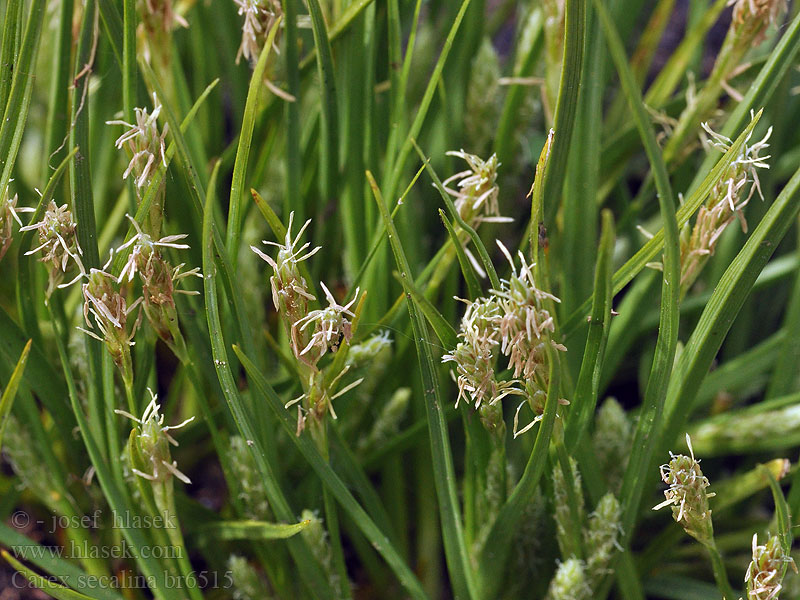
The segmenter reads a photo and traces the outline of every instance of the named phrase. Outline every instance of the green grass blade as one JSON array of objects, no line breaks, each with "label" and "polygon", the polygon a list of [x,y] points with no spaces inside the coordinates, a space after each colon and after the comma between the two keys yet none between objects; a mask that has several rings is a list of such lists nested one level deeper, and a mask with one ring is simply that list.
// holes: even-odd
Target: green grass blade
[{"label": "green grass blade", "polygon": [[797,217],[800,205],[795,199],[800,185],[800,169],[786,185],[722,276],[683,351],[670,380],[667,395],[667,421],[659,442],[659,449],[664,449],[676,441],[693,411],[697,392],[735,318],[745,301],[759,274],[764,268],[775,249]]},{"label": "green grass blade", "polygon": [[5,5],[5,12],[2,39],[0,42],[0,113],[4,113],[9,97],[9,91],[15,70],[12,66],[16,64],[16,51],[17,25],[19,21],[18,15],[24,6],[24,2],[20,0],[8,0]]},{"label": "green grass blade", "polygon": [[[438,381],[438,377],[425,324],[418,312],[417,303],[411,298],[407,298],[407,305],[411,319],[415,344],[422,373],[426,415],[428,422],[434,478],[439,505],[447,562],[455,595],[462,598],[477,598],[477,589],[465,542],[449,440]],[[368,171],[367,176],[383,219],[389,240],[402,281],[414,281],[395,227],[379,189],[372,175]]]},{"label": "green grass blade", "polygon": [[19,385],[23,375],[27,359],[31,348],[32,340],[29,340],[25,346],[21,355],[7,384],[0,397],[0,448],[2,448],[2,443],[3,435]]},{"label": "green grass blade", "polygon": [[[509,89],[504,101],[494,142],[494,148],[500,163],[507,164],[513,159],[512,152],[515,148],[514,142],[515,130],[519,125],[518,121],[519,111],[523,104],[527,91],[525,86],[515,85]],[[528,77],[532,75],[544,44],[543,25],[544,20],[541,10],[537,10],[534,16],[535,21],[529,21],[528,27],[534,28],[535,32],[526,56],[520,59],[520,68],[513,73],[514,77]]]},{"label": "green grass blade", "polygon": [[234,345],[234,350],[260,395],[266,400],[290,438],[312,468],[350,517],[383,557],[411,597],[422,599],[427,597],[421,587],[416,577],[400,556],[385,533],[380,530],[371,518],[358,503],[344,484],[321,455],[308,435],[296,436],[296,424],[273,389],[251,361],[238,347]]},{"label": "green grass blade", "polygon": [[[29,15],[20,49],[14,64],[13,76],[0,128],[0,193],[6,189],[10,181],[13,167],[16,160],[29,110],[33,83],[33,68],[36,62],[45,10],[45,0],[33,0],[30,6]],[[11,23],[6,23],[3,28],[12,27]]]},{"label": "green grass blade", "polygon": [[231,264],[236,268],[241,236],[243,214],[242,207],[249,155],[252,142],[257,110],[259,106],[259,95],[264,87],[264,80],[268,59],[278,30],[282,22],[278,18],[269,32],[268,36],[252,74],[249,86],[241,129],[239,133],[237,150],[234,165],[230,193],[226,243]]},{"label": "green grass blade", "polygon": [[568,450],[580,444],[581,438],[587,428],[596,407],[605,351],[610,325],[612,304],[611,285],[612,259],[615,237],[613,217],[610,211],[604,211],[602,215],[603,224],[598,258],[596,268],[592,312],[581,367],[573,397],[570,415],[565,434],[565,444]]},{"label": "green grass blade", "polygon": [[680,258],[679,251],[679,233],[674,200],[665,164],[656,140],[651,121],[641,97],[641,93],[630,70],[623,45],[606,9],[599,0],[595,0],[594,4],[607,41],[610,53],[619,75],[623,91],[627,98],[648,157],[658,190],[660,211],[665,234],[663,267],[664,271],[661,298],[659,330],[653,362],[637,427],[634,436],[630,460],[624,476],[620,499],[622,518],[623,539],[630,540],[654,449],[651,438],[657,433],[661,420],[667,385],[672,370],[678,335]]},{"label": "green grass blade", "polygon": [[16,554],[16,549],[31,549],[25,557],[28,561],[49,574],[57,576],[63,583],[77,591],[92,593],[97,600],[122,600],[122,596],[116,591],[110,588],[104,588],[96,586],[94,590],[89,589],[92,581],[85,572],[72,563],[57,556],[55,552],[48,552],[47,548],[3,523],[0,523],[0,542]]},{"label": "green grass blade", "polygon": [[510,496],[499,512],[490,530],[478,561],[481,566],[482,597],[491,598],[496,597],[503,584],[507,560],[513,549],[511,545],[525,510],[534,497],[548,459],[548,452],[553,432],[558,404],[560,382],[559,371],[553,350],[548,348],[550,371],[547,398],[535,441],[523,474]]},{"label": "green grass blade", "polygon": [[792,522],[788,504],[786,499],[774,475],[766,465],[759,465],[759,469],[763,476],[767,478],[772,493],[775,506],[775,515],[778,528],[778,533],[784,553],[788,556],[790,556],[793,538],[792,529]]},{"label": "green grass blade", "polygon": [[543,190],[544,208],[543,218],[546,225],[551,224],[560,205],[569,152],[577,113],[585,42],[586,18],[586,0],[565,0],[565,26],[564,49],[561,74],[553,128],[556,133],[553,142],[547,168],[544,174]]},{"label": "green grass blade", "polygon": [[[707,175],[700,186],[694,190],[678,209],[676,214],[677,224],[680,229],[700,207],[714,186],[739,155],[739,151],[761,116],[760,110],[741,134],[736,138],[729,151],[722,156],[711,171]],[[664,229],[660,230],[616,271],[612,279],[614,296],[618,293],[651,261],[659,254],[664,246]],[[566,335],[572,333],[585,317],[590,307],[590,300],[586,300],[569,318],[563,326]]]},{"label": "green grass blade", "polygon": [[300,110],[301,97],[297,18],[297,7],[301,4],[299,0],[282,0],[285,18],[284,22],[285,52],[288,92],[295,98],[295,102],[289,102],[285,104],[286,124],[286,154],[287,172],[284,204],[284,213],[288,215],[291,210],[295,211],[298,222],[305,222],[305,210],[303,205],[301,189],[302,169],[300,142],[301,135]]},{"label": "green grass blade", "polygon": [[[98,0],[100,15],[106,34],[107,40],[111,47],[118,64],[124,68],[124,29],[123,18],[119,12],[118,3],[113,0]],[[122,39],[123,41],[122,45],[119,44]]]},{"label": "green grass blade", "polygon": [[[766,105],[791,67],[796,64],[796,60],[800,47],[800,14],[793,20],[751,85],[742,101],[737,104],[722,129],[721,133],[732,139],[736,132],[743,127],[750,117],[750,112]],[[713,163],[714,157],[710,155],[705,158],[690,189],[694,189],[701,173],[706,172]]]},{"label": "green grass blade", "polygon": [[388,172],[386,182],[382,187],[382,195],[386,198],[393,199],[402,176],[406,161],[412,149],[414,141],[418,138],[432,101],[442,76],[443,70],[454,41],[471,0],[462,0],[461,6],[446,39],[443,47],[429,80],[422,99],[407,136],[399,151],[393,165],[387,165]]},{"label": "green grass blade", "polygon": [[321,88],[321,106],[322,132],[320,150],[320,161],[321,207],[338,198],[339,148],[339,131],[335,73],[331,48],[319,0],[307,0],[311,20],[314,42],[317,52],[317,70]]},{"label": "green grass blade", "polygon": [[439,216],[447,231],[457,256],[460,268],[466,284],[468,293],[468,298],[473,301],[482,295],[481,287],[474,269],[467,257],[461,242],[453,226],[442,209],[439,209]]},{"label": "green grass blade", "polygon": [[466,232],[472,241],[474,246],[478,253],[484,268],[489,277],[493,289],[499,290],[501,286],[494,266],[483,243],[475,229],[465,222],[456,209],[450,196],[445,189],[440,179],[430,164],[430,160],[425,155],[413,139],[412,141],[413,145],[420,157],[426,170],[433,181],[436,188],[442,198],[450,216],[454,221],[458,223],[462,230]]},{"label": "green grass blade", "polygon": [[310,524],[310,520],[306,520],[293,524],[285,524],[256,521],[226,521],[204,524],[195,531],[196,535],[207,542],[215,540],[223,541],[240,540],[260,541],[286,539],[299,533]]},{"label": "green grass blade", "polygon": [[395,272],[395,277],[404,288],[406,292],[417,305],[431,326],[443,346],[448,349],[455,348],[458,342],[456,332],[453,327],[427,298],[414,286],[413,282],[405,280],[399,273]]},{"label": "green grass blade", "polygon": [[[230,366],[225,341],[223,337],[217,288],[218,273],[213,256],[215,245],[217,252],[224,251],[214,230],[213,208],[214,194],[209,193],[204,206],[202,245],[204,281],[204,296],[214,364],[221,389],[241,435],[247,440],[253,440],[251,451],[276,518],[290,523],[296,519],[281,489],[263,446],[262,438],[258,436],[254,426],[255,422],[240,394]],[[326,582],[319,563],[312,556],[310,550],[301,537],[289,539],[289,549],[307,585],[317,598],[330,598],[333,593],[330,583]],[[212,175],[211,182],[216,180],[216,172]]]},{"label": "green grass blade", "polygon": [[5,560],[15,569],[24,575],[33,586],[47,592],[48,595],[57,600],[91,600],[97,596],[88,596],[74,591],[64,586],[54,583],[48,579],[42,577],[26,567],[3,549],[0,553]]}]

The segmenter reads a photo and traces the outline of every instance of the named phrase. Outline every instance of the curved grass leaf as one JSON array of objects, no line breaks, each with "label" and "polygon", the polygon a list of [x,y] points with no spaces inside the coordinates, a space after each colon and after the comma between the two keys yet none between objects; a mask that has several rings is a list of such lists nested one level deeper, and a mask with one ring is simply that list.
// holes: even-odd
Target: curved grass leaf
[{"label": "curved grass leaf", "polygon": [[[700,186],[694,190],[678,209],[675,215],[678,228],[682,227],[700,207],[714,186],[739,156],[739,151],[761,116],[761,110],[754,115],[750,123],[735,140],[728,152],[723,155],[705,178]],[[612,279],[614,295],[618,294],[643,268],[657,256],[664,246],[664,230],[660,229],[641,248],[616,271]],[[569,318],[563,327],[566,335],[570,335],[586,316],[592,300],[588,299]]]},{"label": "curved grass leaf", "polygon": [[88,596],[74,591],[66,587],[56,583],[37,574],[12,557],[7,551],[3,550],[0,553],[5,560],[15,569],[24,575],[32,585],[44,591],[53,598],[57,600],[92,600],[93,596]]},{"label": "curved grass leaf", "polygon": [[246,540],[257,541],[286,539],[299,533],[310,524],[311,520],[306,520],[293,524],[284,524],[259,521],[224,521],[204,524],[198,528],[195,533],[198,537],[206,541],[215,540],[227,541],[234,540]]},{"label": "curved grass leaf", "polygon": [[469,300],[474,300],[481,296],[481,287],[473,267],[467,257],[461,242],[458,237],[457,233],[442,209],[439,209],[439,215],[447,231],[456,253],[461,271],[467,286],[468,296]]},{"label": "curved grass leaf", "polygon": [[[295,517],[282,491],[268,458],[268,453],[264,451],[262,438],[258,436],[254,426],[256,422],[242,399],[231,369],[222,330],[216,283],[218,277],[216,263],[213,256],[215,247],[218,254],[225,251],[220,238],[214,227],[213,208],[214,195],[212,186],[212,193],[207,195],[204,206],[202,244],[204,283],[204,296],[214,364],[221,389],[241,435],[253,443],[248,445],[260,474],[268,498],[276,517],[282,521],[293,522]],[[325,580],[321,567],[302,538],[289,538],[289,549],[307,585],[317,598],[330,598],[333,593],[330,583]],[[212,184],[216,179],[216,169],[211,178]]]},{"label": "curved grass leaf", "polygon": [[543,220],[546,225],[552,224],[561,199],[569,152],[576,118],[579,96],[585,40],[586,20],[586,0],[566,0],[564,7],[565,32],[564,37],[564,51],[553,128],[556,132],[543,182],[543,197],[544,203]]},{"label": "curved grass leaf", "polygon": [[[21,46],[16,59],[13,63],[13,76],[5,106],[5,110],[0,125],[0,194],[6,189],[10,181],[13,167],[16,160],[29,110],[34,79],[33,69],[38,51],[46,4],[44,0],[33,0],[30,5],[29,14]],[[4,28],[13,26],[10,22],[5,24]]]},{"label": "curved grass leaf", "polygon": [[728,267],[716,287],[678,361],[668,385],[666,423],[659,441],[659,449],[664,449],[675,442],[695,407],[697,393],[725,337],[760,273],[764,268],[775,249],[795,220],[800,209],[796,196],[800,187],[800,170],[798,170],[784,188],[756,228],[749,236],[744,246]]},{"label": "curved grass leaf", "polygon": [[[651,459],[655,449],[651,440],[660,424],[667,384],[672,371],[678,336],[680,262],[678,225],[675,213],[675,204],[664,161],[658,146],[650,119],[641,97],[641,93],[630,70],[623,45],[607,11],[600,0],[593,0],[608,45],[609,51],[618,72],[623,92],[627,98],[648,157],[658,192],[660,211],[664,229],[664,272],[661,297],[659,331],[652,366],[638,423],[632,444],[631,455],[624,477],[620,498],[622,521],[623,539],[627,540],[631,538]],[[633,573],[626,573],[621,576],[636,577]]]},{"label": "curved grass leaf", "polygon": [[296,424],[273,389],[251,360],[246,356],[237,345],[233,349],[259,393],[265,399],[292,441],[322,481],[354,522],[370,541],[375,549],[381,554],[411,597],[420,599],[427,598],[416,577],[400,556],[385,533],[380,530],[371,518],[357,502],[348,489],[319,452],[314,443],[307,435],[296,436]]},{"label": "curved grass leaf", "polygon": [[257,111],[259,107],[259,95],[264,87],[264,79],[268,60],[277,32],[282,24],[279,17],[271,28],[256,65],[251,76],[238,143],[231,184],[230,192],[226,242],[231,263],[235,271],[240,242],[243,216],[242,207],[248,161],[255,123]]},{"label": "curved grass leaf", "polygon": [[[467,599],[477,598],[477,588],[465,543],[457,492],[455,473],[436,369],[425,324],[418,312],[418,307],[413,298],[407,298],[407,306],[411,319],[415,344],[422,374],[433,466],[433,473],[439,505],[447,563],[456,596]],[[367,177],[378,205],[401,278],[406,281],[413,281],[410,269],[396,230],[378,186],[371,173],[367,172]]]},{"label": "curved grass leaf", "polygon": [[602,215],[602,229],[599,252],[596,268],[592,312],[581,367],[573,397],[570,415],[565,434],[565,444],[568,450],[579,444],[582,436],[588,426],[597,402],[604,355],[609,332],[612,306],[611,283],[612,260],[615,236],[612,212],[605,210]]},{"label": "curved grass leaf", "polygon": [[2,441],[3,435],[18,388],[23,375],[28,356],[31,348],[32,340],[29,340],[25,346],[8,382],[0,397],[0,448],[2,448]]}]

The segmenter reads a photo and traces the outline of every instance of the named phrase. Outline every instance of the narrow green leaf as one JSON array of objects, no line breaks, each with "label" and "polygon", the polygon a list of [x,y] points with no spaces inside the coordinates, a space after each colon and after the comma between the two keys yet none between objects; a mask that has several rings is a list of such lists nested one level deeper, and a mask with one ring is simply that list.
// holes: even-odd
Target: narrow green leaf
[{"label": "narrow green leaf", "polygon": [[677,439],[694,409],[697,392],[733,322],[758,277],[775,249],[797,217],[800,205],[795,199],[800,186],[800,170],[798,170],[783,189],[754,231],[750,234],[744,246],[728,267],[716,287],[678,361],[668,386],[666,409],[666,424],[658,444],[659,449],[664,449]]},{"label": "narrow green leaf", "polygon": [[[678,209],[676,214],[677,224],[679,228],[683,226],[701,206],[714,186],[731,165],[739,157],[739,151],[758,121],[761,115],[760,110],[754,116],[751,122],[736,139],[729,150],[718,161],[714,167],[707,175],[700,186],[694,190]],[[614,295],[618,294],[639,272],[661,252],[664,246],[664,229],[660,230],[616,271],[612,280]],[[572,314],[563,326],[566,335],[570,335],[585,317],[590,307],[590,300],[587,300]]]},{"label": "narrow green leaf", "polygon": [[641,92],[630,70],[623,45],[607,11],[600,0],[593,0],[614,63],[618,72],[623,92],[627,98],[648,157],[658,192],[660,211],[664,229],[664,276],[662,285],[659,330],[652,366],[638,423],[632,444],[631,458],[625,473],[620,499],[622,519],[623,539],[629,540],[632,533],[654,449],[652,439],[660,426],[667,384],[672,371],[678,336],[680,260],[678,224],[676,218],[674,200],[665,164],[656,140],[651,121],[641,97]]},{"label": "narrow green leaf", "polygon": [[[214,364],[221,389],[241,436],[254,443],[248,445],[261,476],[265,491],[276,517],[282,521],[290,522],[296,519],[281,489],[263,446],[262,438],[258,436],[255,427],[256,421],[250,413],[241,396],[230,366],[225,341],[223,337],[217,288],[218,270],[213,256],[215,249],[218,256],[226,250],[214,225],[214,203],[215,196],[213,184],[216,180],[216,168],[210,180],[212,184],[211,191],[205,199],[203,218],[202,246],[204,282],[204,296]],[[289,549],[307,585],[317,598],[330,598],[334,590],[325,579],[319,564],[302,538],[289,538]]]},{"label": "narrow green leaf", "polygon": [[544,174],[543,191],[544,206],[543,219],[546,225],[551,225],[560,204],[569,151],[577,113],[585,42],[586,16],[586,0],[566,0],[564,4],[564,18],[565,26],[564,49],[561,74],[553,127],[556,133],[551,150],[547,168]]},{"label": "narrow green leaf", "polygon": [[[425,324],[417,310],[417,304],[413,298],[407,298],[407,306],[411,318],[415,345],[422,372],[426,414],[428,423],[435,484],[439,505],[447,563],[456,596],[463,598],[477,598],[477,589],[465,542],[456,486],[456,481],[449,440],[441,399],[437,373]],[[407,259],[385,202],[371,173],[367,171],[367,177],[378,205],[401,278],[407,281],[413,281]]]},{"label": "narrow green leaf", "polygon": [[5,560],[15,569],[25,576],[31,584],[40,589],[46,591],[49,595],[57,600],[92,600],[93,596],[88,596],[74,591],[64,586],[54,583],[50,580],[42,577],[26,567],[21,563],[15,559],[3,549],[0,553]]},{"label": "narrow green leaf", "polygon": [[478,563],[481,567],[481,576],[482,596],[486,598],[497,597],[505,579],[504,572],[507,567],[509,554],[513,551],[512,544],[513,537],[518,531],[519,523],[535,494],[547,463],[550,444],[557,412],[560,386],[560,369],[553,351],[548,345],[547,350],[550,365],[548,390],[544,409],[535,441],[522,476],[508,499],[499,512],[484,543]]},{"label": "narrow green leaf", "polygon": [[489,277],[493,289],[500,289],[500,282],[493,264],[483,243],[475,229],[465,222],[456,209],[450,196],[445,189],[440,179],[430,164],[430,160],[425,155],[413,139],[411,142],[416,150],[421,159],[426,170],[433,181],[436,188],[442,198],[450,216],[469,236],[479,255],[484,268]]},{"label": "narrow green leaf", "polygon": [[229,541],[234,540],[247,540],[256,541],[286,539],[299,533],[311,523],[308,519],[298,523],[292,524],[272,523],[260,521],[223,521],[205,524],[196,529],[195,534],[202,540],[206,542],[213,540]]},{"label": "narrow green leaf", "polygon": [[390,172],[385,184],[382,188],[382,195],[386,198],[394,198],[396,189],[399,184],[406,161],[411,151],[414,141],[418,138],[438,85],[441,79],[443,69],[462,21],[471,0],[462,0],[460,9],[446,39],[443,47],[429,80],[418,109],[407,136],[399,151],[394,164],[386,167]]},{"label": "narrow green leaf", "polygon": [[[0,128],[0,194],[6,189],[10,181],[13,167],[16,160],[28,114],[34,78],[33,71],[38,51],[46,4],[44,0],[33,0],[30,5],[29,14],[21,46],[14,65],[13,76]],[[4,29],[13,25],[6,23]]]},{"label": "narrow green leaf", "polygon": [[40,544],[3,523],[0,523],[0,543],[4,545],[22,558],[15,549],[26,549],[25,559],[40,569],[52,575],[56,575],[64,584],[77,591],[93,594],[99,600],[122,600],[122,596],[115,589],[92,586],[92,577],[87,577],[87,573],[72,563],[59,557]]},{"label": "narrow green leaf", "polygon": [[404,287],[406,294],[410,296],[413,301],[418,304],[420,310],[430,324],[443,346],[448,349],[455,348],[458,342],[456,332],[452,325],[448,322],[430,301],[414,286],[413,282],[405,280],[399,273],[395,272],[395,279]]},{"label": "narrow green leaf", "polygon": [[607,210],[602,213],[602,231],[595,276],[592,312],[589,323],[589,331],[584,349],[583,359],[575,390],[565,434],[565,444],[568,450],[580,444],[581,438],[587,428],[596,407],[605,351],[610,325],[612,304],[611,285],[612,262],[615,237],[613,214]]},{"label": "narrow green leaf", "polygon": [[13,372],[0,398],[0,449],[2,445],[3,434],[12,408],[16,393],[24,372],[26,362],[31,348],[32,340],[29,340],[25,346]]},{"label": "narrow green leaf", "polygon": [[467,286],[468,297],[471,301],[481,296],[481,287],[474,269],[468,258],[453,226],[442,209],[439,209],[439,214],[441,219],[444,224],[456,253],[461,271]]},{"label": "narrow green leaf", "polygon": [[774,475],[766,465],[759,465],[760,471],[767,479],[772,492],[775,508],[775,515],[779,531],[778,535],[781,541],[781,545],[786,556],[790,556],[793,538],[792,529],[792,523],[790,510],[783,492]]},{"label": "narrow green leaf", "polygon": [[256,65],[251,76],[238,143],[231,184],[230,193],[226,243],[231,263],[236,270],[237,260],[241,236],[243,214],[242,207],[249,155],[255,125],[256,113],[259,108],[259,95],[265,86],[264,81],[268,59],[276,36],[281,24],[282,19],[278,18],[271,28]]},{"label": "narrow green leaf", "polygon": [[330,202],[338,198],[339,148],[339,137],[338,112],[333,58],[327,31],[319,0],[307,0],[311,21],[314,43],[317,50],[317,70],[321,88],[321,106],[322,132],[320,150],[320,157],[321,207],[325,206]]},{"label": "narrow green leaf", "polygon": [[251,360],[246,356],[237,345],[233,349],[259,393],[265,399],[292,441],[318,476],[359,528],[370,541],[375,549],[381,554],[411,597],[420,599],[427,598],[416,577],[400,556],[385,533],[380,530],[371,518],[358,503],[344,484],[321,455],[308,435],[296,435],[296,424],[273,389]]}]

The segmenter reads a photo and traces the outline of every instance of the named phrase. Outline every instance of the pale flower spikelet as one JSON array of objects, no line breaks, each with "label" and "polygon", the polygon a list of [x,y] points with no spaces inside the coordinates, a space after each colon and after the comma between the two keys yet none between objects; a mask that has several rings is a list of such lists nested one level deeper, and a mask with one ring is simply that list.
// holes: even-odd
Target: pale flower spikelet
[{"label": "pale flower spikelet", "polygon": [[461,158],[466,162],[469,168],[453,175],[442,182],[446,190],[453,198],[456,210],[461,218],[472,227],[476,227],[483,222],[493,222],[500,223],[513,222],[511,218],[501,216],[499,212],[499,188],[496,182],[497,178],[497,170],[500,165],[495,154],[484,160],[477,156],[462,151],[448,151],[447,155]]},{"label": "pale flower spikelet", "polygon": [[762,41],[769,26],[778,26],[780,17],[785,13],[787,6],[787,0],[730,0],[729,4],[734,6],[732,17],[731,27],[737,34],[750,41],[751,45],[756,45]]},{"label": "pale flower spikelet", "polygon": [[748,567],[744,580],[747,588],[747,600],[777,600],[782,587],[782,582],[787,565],[791,565],[793,569],[797,572],[793,559],[785,554],[782,547],[778,536],[770,536],[764,545],[758,545],[758,535],[754,534],[752,540],[752,560]]},{"label": "pale flower spikelet", "polygon": [[[34,230],[38,232],[39,240],[39,245],[24,255],[31,255],[38,252],[42,255],[39,260],[50,267],[46,296],[48,299],[56,287],[67,287],[76,281],[82,276],[84,269],[80,258],[82,251],[77,240],[77,225],[67,204],[59,206],[51,199],[41,221],[20,228],[20,231]],[[70,258],[74,261],[79,270],[79,275],[70,282],[62,284],[64,276],[69,270]]]},{"label": "pale flower spikelet", "polygon": [[670,454],[671,458],[670,462],[661,466],[660,470],[662,479],[669,487],[664,493],[666,500],[652,509],[657,510],[666,506],[671,506],[674,520],[681,525],[688,534],[707,546],[713,545],[713,528],[710,509],[708,505],[708,499],[716,494],[706,491],[710,484],[707,478],[703,474],[698,461],[694,457],[691,441],[687,434],[686,438],[690,451],[690,456]]},{"label": "pale flower spikelet", "polygon": [[35,209],[28,207],[21,207],[17,206],[18,198],[16,194],[10,198],[8,188],[6,188],[0,196],[0,261],[8,250],[13,240],[13,223],[16,222],[20,227],[24,227],[18,215],[25,212],[34,212]]},{"label": "pale flower spikelet", "polygon": [[358,299],[360,290],[356,289],[352,299],[345,306],[338,303],[324,283],[320,282],[328,302],[327,307],[309,312],[306,316],[295,322],[293,327],[303,332],[313,325],[313,333],[309,342],[304,349],[300,352],[299,357],[303,358],[313,364],[317,363],[327,351],[336,352],[342,340],[349,342],[352,335],[350,317],[356,317],[351,309]]},{"label": "pale flower spikelet", "polygon": [[110,258],[108,263],[101,269],[92,268],[87,276],[88,281],[81,286],[84,301],[83,310],[84,321],[88,329],[80,329],[90,336],[104,343],[115,364],[120,368],[126,381],[132,381],[132,365],[129,348],[134,345],[133,339],[140,321],[138,316],[131,328],[128,327],[128,317],[141,302],[141,298],[128,305],[126,299],[119,289],[117,279],[105,271],[111,262]]},{"label": "pale flower spikelet", "polygon": [[173,351],[181,359],[187,358],[185,343],[178,324],[178,318],[174,298],[174,294],[199,295],[198,291],[192,290],[176,289],[177,285],[188,277],[202,277],[198,267],[183,271],[184,262],[173,268],[162,254],[162,249],[167,248],[178,250],[189,249],[188,245],[181,241],[188,236],[184,234],[170,235],[154,240],[142,230],[134,219],[128,216],[137,233],[117,249],[117,253],[130,249],[130,254],[118,278],[118,283],[132,282],[137,273],[142,285],[142,304],[146,317],[157,334]]},{"label": "pale flower spikelet", "polygon": [[145,108],[134,108],[136,123],[132,124],[122,120],[116,120],[106,121],[107,125],[121,125],[129,128],[115,142],[115,146],[121,150],[126,144],[132,156],[127,168],[123,174],[123,180],[133,173],[136,188],[142,188],[150,181],[157,163],[161,162],[163,166],[167,167],[165,152],[165,139],[170,127],[166,123],[160,133],[157,120],[162,107],[155,93],[153,93],[153,109],[151,113]]},{"label": "pale flower spikelet", "polygon": [[[164,425],[164,415],[160,412],[161,407],[157,400],[157,396],[148,388],[151,398],[140,419],[125,411],[117,409],[114,412],[130,419],[136,424],[130,439],[129,449],[131,453],[131,461],[133,473],[151,482],[163,483],[175,477],[187,484],[191,483],[190,479],[177,468],[177,464],[171,457],[169,445],[178,446],[177,442],[168,431],[183,427],[195,418],[191,417],[179,424],[170,426]],[[145,464],[149,472],[136,467]]]},{"label": "pale flower spikelet", "polygon": [[[241,42],[236,59],[237,63],[242,56],[251,63],[256,61],[266,41],[268,33],[276,21],[282,14],[282,8],[279,0],[233,0],[238,8],[238,14],[244,17]],[[272,48],[277,50],[277,45]]]},{"label": "pale flower spikelet", "polygon": [[275,246],[279,249],[275,260],[255,246],[251,246],[251,250],[270,265],[275,273],[270,278],[274,306],[284,321],[290,333],[291,344],[295,356],[299,357],[309,341],[303,341],[303,336],[297,324],[308,315],[308,303],[317,299],[310,291],[305,278],[301,275],[298,264],[317,253],[321,245],[309,250],[310,242],[298,246],[300,239],[311,221],[307,220],[293,239],[291,234],[293,224],[294,212],[289,216],[289,222],[283,244],[263,240],[264,244]]},{"label": "pale flower spikelet", "polygon": [[[761,151],[769,147],[768,141],[773,131],[770,126],[763,139],[750,145],[750,135],[745,141],[738,155],[714,186],[705,205],[699,209],[693,226],[686,225],[681,232],[680,240],[681,260],[681,290],[684,295],[696,280],[709,258],[714,254],[719,238],[725,230],[734,220],[739,219],[743,232],[747,233],[747,224],[742,212],[756,192],[763,200],[758,173],[758,169],[769,169],[767,161],[771,156],[760,156]],[[713,131],[706,122],[701,125],[709,137],[710,145],[724,153],[729,151],[732,145],[732,140]]]}]

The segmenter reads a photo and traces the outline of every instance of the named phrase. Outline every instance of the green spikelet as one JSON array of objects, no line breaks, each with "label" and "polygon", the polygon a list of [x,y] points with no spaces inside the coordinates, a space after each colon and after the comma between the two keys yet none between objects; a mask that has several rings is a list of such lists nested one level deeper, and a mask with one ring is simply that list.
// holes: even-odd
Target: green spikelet
[{"label": "green spikelet", "polygon": [[553,473],[553,489],[555,508],[555,516],[557,540],[561,554],[564,558],[575,556],[579,549],[575,547],[575,540],[579,538],[585,514],[585,508],[583,496],[581,489],[581,478],[575,461],[570,457],[571,482],[559,465],[555,467]]},{"label": "green spikelet", "polygon": [[583,561],[573,558],[560,563],[551,583],[547,595],[547,600],[588,600],[591,596],[591,591],[587,583],[585,570]]},{"label": "green spikelet", "polygon": [[485,38],[472,62],[470,79],[466,102],[465,126],[469,147],[478,154],[483,154],[488,151],[490,142],[496,129],[499,113],[499,88],[500,68],[498,56],[489,38]]},{"label": "green spikelet", "polygon": [[621,405],[613,398],[608,398],[603,403],[597,415],[597,422],[593,440],[595,449],[595,454],[598,459],[600,471],[605,474],[609,487],[612,492],[618,493],[622,483],[622,478],[627,464],[632,432],[630,420]]},{"label": "green spikelet", "polygon": [[238,496],[244,510],[244,516],[253,520],[269,520],[270,512],[268,501],[252,455],[244,439],[239,436],[232,436],[229,443],[229,462],[233,478],[238,486]]},{"label": "green spikelet", "polygon": [[610,572],[609,564],[618,546],[617,540],[620,532],[620,503],[613,494],[607,493],[598,503],[596,509],[589,517],[587,526],[584,531],[584,542],[586,550],[586,574],[587,582],[595,590],[603,577]]},{"label": "green spikelet", "polygon": [[265,584],[258,573],[249,562],[246,558],[236,555],[231,555],[228,560],[227,566],[230,575],[233,581],[233,591],[232,596],[234,600],[259,600],[273,598],[268,592]]},{"label": "green spikelet", "polygon": [[398,429],[400,423],[407,412],[411,395],[411,388],[399,388],[382,409],[368,435],[359,440],[358,448],[360,452],[367,453],[381,447]]}]

